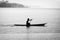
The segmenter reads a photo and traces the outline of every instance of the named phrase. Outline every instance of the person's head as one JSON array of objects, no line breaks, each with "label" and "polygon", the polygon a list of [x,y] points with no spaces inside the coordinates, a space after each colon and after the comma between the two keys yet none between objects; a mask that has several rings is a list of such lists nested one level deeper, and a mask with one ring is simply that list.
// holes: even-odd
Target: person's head
[{"label": "person's head", "polygon": [[26,19],[29,21],[29,18]]},{"label": "person's head", "polygon": [[32,19],[27,18],[27,21],[32,21]]}]

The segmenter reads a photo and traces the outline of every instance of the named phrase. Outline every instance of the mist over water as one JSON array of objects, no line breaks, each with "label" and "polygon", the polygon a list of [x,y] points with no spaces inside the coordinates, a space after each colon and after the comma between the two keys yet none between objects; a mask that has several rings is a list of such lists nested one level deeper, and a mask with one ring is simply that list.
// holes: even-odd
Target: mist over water
[{"label": "mist over water", "polygon": [[[22,37],[22,39],[21,40],[24,40],[23,37],[25,38],[25,36],[29,35],[29,40],[34,40],[34,39],[37,40],[38,39],[38,40],[59,40],[60,36],[58,36],[60,32],[60,9],[53,9],[51,8],[51,9],[46,9],[46,8],[44,8],[42,9],[42,8],[0,8],[0,24],[25,24],[27,19],[29,17],[29,18],[34,19],[32,21],[31,24],[40,24],[40,23],[48,23],[46,24],[46,27],[34,27],[32,26],[28,29],[28,31],[27,31],[27,28],[24,26],[24,27],[17,27],[16,25],[15,27],[11,27],[9,26],[9,27],[7,27],[5,26],[5,27],[0,27],[0,34],[2,34],[1,37],[4,37],[5,39],[10,39],[11,38],[12,40],[14,40],[15,38],[19,40],[20,37],[20,35],[22,33],[22,35],[26,35]],[[9,35],[13,35],[13,36],[9,36]],[[29,32],[29,34],[26,33]],[[15,35],[13,35],[14,33]],[[2,40],[4,40],[3,38]],[[35,38],[34,35],[35,35]],[[10,34],[8,35],[8,34]],[[18,34],[16,35],[16,34]],[[16,36],[14,37],[14,36]],[[39,37],[37,38],[37,37]],[[4,35],[3,34],[4,34]],[[6,35],[5,35],[6,34]],[[4,35],[5,35],[5,36]],[[19,35],[19,36],[18,36]],[[9,37],[8,37],[9,36]],[[17,36],[17,37],[16,37]],[[8,38],[7,37],[8,37]],[[59,37],[59,38],[58,37]],[[0,39],[1,39],[1,38]],[[56,38],[56,39],[55,38]]]}]

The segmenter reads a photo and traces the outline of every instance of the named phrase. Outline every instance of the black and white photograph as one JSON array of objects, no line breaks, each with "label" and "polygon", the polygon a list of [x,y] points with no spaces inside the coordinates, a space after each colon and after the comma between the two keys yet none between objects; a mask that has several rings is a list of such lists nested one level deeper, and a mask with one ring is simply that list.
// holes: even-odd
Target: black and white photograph
[{"label": "black and white photograph", "polygon": [[60,0],[0,0],[0,40],[60,40]]}]

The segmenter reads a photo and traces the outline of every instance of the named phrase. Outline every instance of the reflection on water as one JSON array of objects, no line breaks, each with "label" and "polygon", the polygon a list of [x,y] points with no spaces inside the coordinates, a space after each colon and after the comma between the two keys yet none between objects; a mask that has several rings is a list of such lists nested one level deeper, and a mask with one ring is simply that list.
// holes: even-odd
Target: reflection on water
[{"label": "reflection on water", "polygon": [[0,34],[0,40],[60,40],[60,33],[31,33],[29,34]]},{"label": "reflection on water", "polygon": [[46,27],[30,27],[28,30],[25,26],[23,27],[19,27],[15,26],[17,27],[0,27],[0,34],[16,34],[25,33],[29,32],[27,33],[60,33],[60,28],[56,27],[57,28],[49,28],[48,26]]}]

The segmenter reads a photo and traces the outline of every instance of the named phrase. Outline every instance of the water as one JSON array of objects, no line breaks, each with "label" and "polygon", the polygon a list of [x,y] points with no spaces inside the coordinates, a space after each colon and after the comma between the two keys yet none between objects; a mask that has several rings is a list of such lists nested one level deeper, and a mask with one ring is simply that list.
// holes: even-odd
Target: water
[{"label": "water", "polygon": [[35,27],[31,26],[27,31],[27,29],[24,25],[24,27],[16,27],[18,26],[12,27],[8,27],[6,26],[0,27],[0,40],[60,40],[60,9],[44,9],[40,8],[42,9],[38,8],[40,9],[36,8],[0,8],[0,24],[15,24],[15,23],[19,24],[17,23],[21,24],[25,24],[26,20],[28,17],[33,19],[34,20],[30,23],[33,24],[40,23],[38,24],[43,23],[47,23],[46,26],[47,27]]}]

